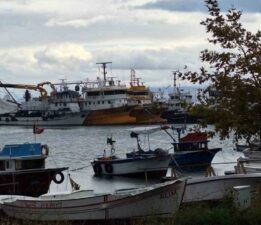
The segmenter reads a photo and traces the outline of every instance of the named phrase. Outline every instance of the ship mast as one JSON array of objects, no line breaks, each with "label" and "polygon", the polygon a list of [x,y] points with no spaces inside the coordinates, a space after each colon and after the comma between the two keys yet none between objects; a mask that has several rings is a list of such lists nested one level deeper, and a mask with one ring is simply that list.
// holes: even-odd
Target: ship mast
[{"label": "ship mast", "polygon": [[111,64],[113,62],[100,62],[95,64],[100,64],[102,67],[103,71],[104,81],[106,81],[106,77],[107,71],[106,72],[107,64]]},{"label": "ship mast", "polygon": [[172,71],[173,75],[173,81],[174,91],[178,93],[179,93],[179,89],[177,87],[176,82],[177,78],[176,77],[176,73],[179,71]]}]

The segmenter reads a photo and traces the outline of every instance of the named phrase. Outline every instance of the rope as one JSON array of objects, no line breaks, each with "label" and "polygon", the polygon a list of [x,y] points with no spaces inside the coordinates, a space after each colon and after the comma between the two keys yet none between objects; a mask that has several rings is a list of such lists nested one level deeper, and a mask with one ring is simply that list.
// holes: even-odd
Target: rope
[{"label": "rope", "polygon": [[87,168],[93,165],[86,165],[88,166],[79,167],[74,169],[68,170],[72,172],[84,169],[85,168]]}]

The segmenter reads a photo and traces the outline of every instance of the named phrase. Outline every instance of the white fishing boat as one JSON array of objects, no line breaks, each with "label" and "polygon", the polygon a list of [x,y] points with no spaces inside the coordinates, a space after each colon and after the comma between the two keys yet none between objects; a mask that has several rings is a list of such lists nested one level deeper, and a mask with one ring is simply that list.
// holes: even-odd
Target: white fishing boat
[{"label": "white fishing boat", "polygon": [[[28,126],[32,126],[33,124],[37,124],[40,126],[64,126],[83,125],[84,122],[88,113],[85,111],[81,111],[79,103],[81,99],[80,94],[76,91],[69,90],[67,86],[64,82],[61,84],[60,91],[57,91],[53,84],[49,82],[44,82],[37,85],[6,84],[1,83],[0,87],[11,88],[26,89],[24,99],[25,97],[25,101],[19,104],[19,109],[14,112],[0,114],[0,125]],[[40,97],[32,98],[29,89],[39,91],[41,95]],[[49,97],[47,92],[42,86],[46,84],[50,84],[52,88],[52,91]]]},{"label": "white fishing boat", "polygon": [[166,175],[171,158],[170,154],[167,152],[159,149],[151,154],[142,154],[141,150],[138,142],[138,148],[137,152],[126,153],[127,158],[120,158],[115,155],[115,151],[114,144],[116,142],[111,139],[113,138],[107,138],[107,144],[111,145],[110,155],[106,157],[106,152],[104,152],[104,155],[95,159],[91,162],[94,172],[96,176],[108,175],[129,176],[136,177],[140,176],[145,177],[143,176],[152,177],[161,177]]},{"label": "white fishing boat", "polygon": [[230,195],[232,191],[234,186],[250,185],[252,190],[257,189],[261,187],[261,172],[256,174],[235,174],[219,176],[205,177],[192,178],[187,180],[187,182],[183,198],[183,203],[187,203],[201,201],[208,201],[219,200],[224,198]]},{"label": "white fishing boat", "polygon": [[176,180],[150,186],[143,188],[127,189],[117,190],[112,194],[96,194],[91,191],[79,191],[69,194],[42,196],[38,198],[24,198],[24,199],[12,197],[8,199],[2,200],[1,208],[8,216],[20,219],[47,221],[67,221],[82,220],[93,221],[123,219],[132,219],[142,217],[171,217],[178,209],[182,200],[182,196],[184,191],[185,180]]}]

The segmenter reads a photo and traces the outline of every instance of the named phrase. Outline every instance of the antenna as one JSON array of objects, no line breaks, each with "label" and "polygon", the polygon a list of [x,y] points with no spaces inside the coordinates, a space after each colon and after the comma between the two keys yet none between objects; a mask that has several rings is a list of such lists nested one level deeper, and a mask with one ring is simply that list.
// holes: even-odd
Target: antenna
[{"label": "antenna", "polygon": [[174,83],[173,84],[175,89],[176,87],[176,79],[177,81],[176,77],[176,73],[179,71],[175,70],[177,71],[172,71],[174,78],[173,79]]},{"label": "antenna", "polygon": [[103,72],[104,78],[104,82],[106,79],[107,70],[106,72],[107,64],[111,64],[113,62],[100,62],[95,64],[99,64],[102,65]]}]

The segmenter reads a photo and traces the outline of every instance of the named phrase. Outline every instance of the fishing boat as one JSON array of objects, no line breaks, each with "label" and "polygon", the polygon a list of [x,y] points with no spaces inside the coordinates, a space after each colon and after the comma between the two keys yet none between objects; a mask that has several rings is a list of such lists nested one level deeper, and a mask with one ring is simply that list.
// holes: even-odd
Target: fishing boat
[{"label": "fishing boat", "polygon": [[84,123],[86,125],[107,125],[128,124],[132,124],[136,122],[136,118],[129,115],[133,107],[127,105],[127,86],[119,81],[115,81],[115,77],[108,77],[106,69],[109,62],[96,63],[102,65],[103,73],[103,78],[97,77],[97,80],[93,81],[86,80],[83,84],[82,91],[83,100],[82,105],[82,109],[89,112],[86,119]]},{"label": "fishing boat", "polygon": [[[218,152],[222,150],[221,148],[208,148],[208,138],[206,133],[188,133],[185,137],[180,138],[181,132],[185,129],[182,127],[176,127],[165,125],[161,125],[161,126],[141,127],[130,129],[132,136],[136,138],[138,146],[139,151],[132,153],[126,155],[130,156],[143,154],[141,155],[151,155],[156,154],[156,151],[151,149],[144,151],[141,149],[140,144],[139,135],[146,135],[148,136],[153,133],[160,131],[164,131],[172,140],[172,144],[174,148],[174,152],[171,155],[170,167],[174,167],[179,170],[186,171],[206,170],[210,166],[212,161],[216,154]],[[178,142],[168,131],[170,128],[178,132]],[[160,149],[161,152],[166,152],[166,150]],[[149,142],[150,138],[147,138]],[[148,144],[150,148],[150,144],[148,143]]]},{"label": "fishing boat", "polygon": [[[183,198],[182,203],[189,203],[207,201],[215,201],[223,199],[226,197],[231,196],[232,190],[233,192],[233,187],[237,186],[241,186],[248,185],[251,187],[251,191],[256,191],[260,189],[261,185],[261,173],[254,174],[239,174],[221,175],[217,176],[197,177],[188,177],[186,184]],[[162,181],[170,180],[177,179],[174,177],[165,177]]]},{"label": "fishing boat", "polygon": [[81,83],[83,85],[82,92],[83,100],[81,104],[83,110],[89,112],[84,123],[86,125],[115,125],[138,124],[151,124],[164,122],[165,120],[160,118],[161,110],[146,105],[150,102],[150,98],[148,90],[144,85],[137,86],[135,82],[131,83],[131,87],[129,88],[119,80],[116,80],[116,77],[109,77],[107,74],[107,65],[112,62],[101,62],[96,64],[98,64],[102,66],[103,77],[97,77],[97,79],[93,81],[87,80]]},{"label": "fishing boat", "polygon": [[64,179],[63,173],[61,172],[69,168],[45,168],[45,161],[48,156],[49,150],[48,145],[42,145],[39,143],[27,143],[23,144],[19,144],[5,145],[0,152],[0,195],[19,195],[32,196],[36,197],[48,192],[50,184],[53,181],[57,183],[62,183]]},{"label": "fishing boat", "polygon": [[197,123],[200,118],[196,116],[190,115],[187,109],[189,106],[193,104],[193,98],[192,94],[188,91],[185,91],[177,86],[176,81],[176,74],[177,73],[173,72],[174,78],[174,87],[173,92],[169,93],[169,98],[167,103],[168,107],[162,114],[161,117],[167,120],[167,122],[172,124],[189,123]]},{"label": "fishing boat", "polygon": [[[55,86],[49,82],[44,82],[37,85],[8,84],[0,83],[0,87],[11,88],[26,89],[24,97],[25,101],[18,104],[19,106],[18,110],[14,112],[7,112],[0,115],[0,125],[4,125],[27,126],[32,126],[36,123],[41,126],[66,126],[83,125],[84,121],[86,117],[87,113],[86,111],[81,111],[79,104],[81,98],[78,92],[76,91],[69,90],[67,86],[64,82],[61,84],[60,91],[56,90]],[[29,90],[34,90],[39,91],[41,95],[40,97],[32,98]],[[52,91],[49,97],[46,89],[42,87],[47,84],[48,84],[52,87]]]},{"label": "fishing boat", "polygon": [[136,119],[136,124],[161,124],[166,123],[166,119],[161,118],[162,111],[166,110],[166,107],[156,104],[154,104],[153,99],[153,94],[150,90],[150,89],[145,86],[143,82],[140,82],[140,78],[136,77],[136,73],[134,69],[131,69],[131,73],[130,86],[127,91],[128,95],[128,105],[131,106],[135,106],[135,108],[131,111],[130,115],[135,117]]},{"label": "fishing boat", "polygon": [[88,221],[103,221],[132,219],[148,217],[172,217],[177,211],[181,202],[185,184],[185,180],[177,180],[141,188],[116,190],[113,194],[106,193],[104,194],[96,194],[92,191],[78,191],[67,194],[63,194],[43,196],[36,198],[25,198],[21,199],[21,197],[16,200],[15,197],[3,200],[1,207],[4,212],[10,217],[14,217],[20,219],[47,221],[73,221],[77,220]]},{"label": "fishing boat", "polygon": [[[189,133],[185,136],[181,138],[179,134],[179,141],[173,143],[174,151],[173,160],[171,161],[171,165],[180,170],[192,171],[199,170],[206,170],[210,166],[213,159],[218,152],[222,150],[222,148],[208,148],[208,140],[207,133],[197,132],[192,132],[194,133]],[[178,128],[178,133],[182,132]]]},{"label": "fishing boat", "polygon": [[111,139],[113,138],[108,138],[106,143],[111,145],[111,151],[109,156],[106,156],[106,152],[104,152],[104,155],[95,159],[91,162],[94,172],[96,176],[108,175],[112,176],[113,175],[134,177],[161,177],[165,175],[167,171],[170,160],[170,155],[166,152],[159,149],[152,154],[143,154],[138,143],[138,150],[134,152],[125,154],[128,156],[125,158],[120,158],[115,155],[115,151],[114,144],[116,142]]}]

